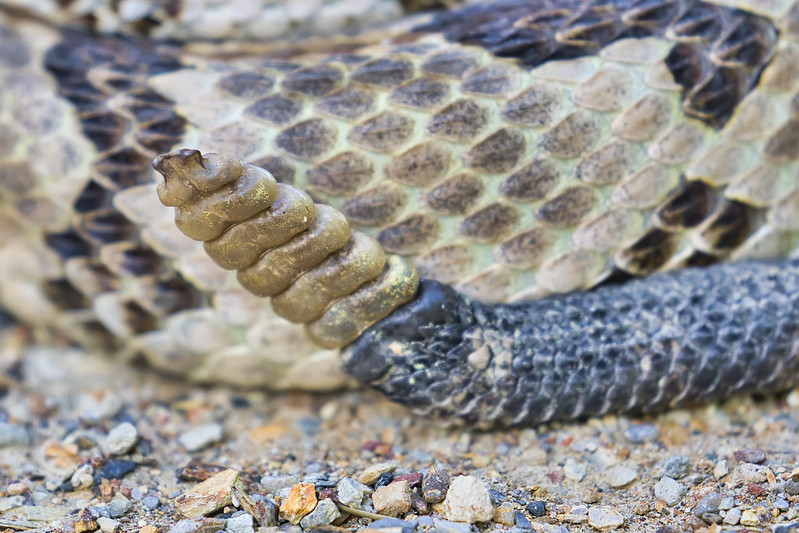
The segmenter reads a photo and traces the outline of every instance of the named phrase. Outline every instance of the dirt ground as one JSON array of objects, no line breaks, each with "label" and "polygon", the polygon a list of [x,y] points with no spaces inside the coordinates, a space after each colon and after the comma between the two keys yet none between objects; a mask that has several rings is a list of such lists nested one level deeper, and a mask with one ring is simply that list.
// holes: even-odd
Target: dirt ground
[{"label": "dirt ground", "polygon": [[[0,530],[83,531],[258,531],[258,519],[251,519],[232,502],[204,522],[183,520],[179,496],[226,467],[238,471],[247,493],[268,507],[284,503],[290,486],[302,482],[314,484],[318,497],[333,497],[340,478],[361,476],[368,467],[381,463],[386,473],[370,487],[409,478],[415,506],[399,516],[404,522],[381,522],[395,533],[413,531],[527,531],[559,533],[607,530],[669,533],[673,531],[789,531],[799,517],[799,391],[768,399],[738,398],[725,403],[642,418],[608,416],[579,423],[494,431],[476,431],[415,417],[372,392],[360,390],[321,395],[298,393],[278,394],[192,386],[73,349],[32,347],[21,349],[6,346],[0,358]],[[440,506],[420,503],[418,481],[432,464],[451,476],[476,476],[489,493],[494,519],[470,525]],[[304,529],[320,532],[369,528],[370,518],[353,516]],[[136,429],[127,451],[124,439],[108,432],[126,421]],[[264,520],[262,531],[302,532],[296,527],[279,520]],[[367,497],[362,508],[373,510]]]}]

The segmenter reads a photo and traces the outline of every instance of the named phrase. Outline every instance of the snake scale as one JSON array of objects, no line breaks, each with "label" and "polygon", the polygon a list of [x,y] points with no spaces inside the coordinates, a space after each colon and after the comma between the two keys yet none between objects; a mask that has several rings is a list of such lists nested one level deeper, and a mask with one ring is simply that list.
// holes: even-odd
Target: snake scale
[{"label": "snake scale", "polygon": [[1,0],[0,16],[0,307],[42,335],[61,337],[200,382],[320,390],[342,387],[351,376],[422,413],[482,424],[530,424],[618,412],[645,412],[747,392],[771,392],[799,385],[799,261],[799,129],[799,2],[788,0],[504,0],[443,6],[346,1],[201,0],[39,1]]}]

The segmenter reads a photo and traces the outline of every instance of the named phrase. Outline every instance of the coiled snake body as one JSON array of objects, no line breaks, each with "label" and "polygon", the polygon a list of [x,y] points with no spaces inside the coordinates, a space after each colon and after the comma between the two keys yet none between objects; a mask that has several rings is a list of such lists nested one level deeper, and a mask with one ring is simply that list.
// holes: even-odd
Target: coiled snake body
[{"label": "coiled snake body", "polygon": [[[782,390],[799,384],[799,265],[793,260],[799,239],[799,2],[724,0],[509,1],[468,4],[388,22],[400,7],[380,1],[353,13],[331,1],[315,11],[303,3],[235,2],[214,7],[201,2],[118,2],[86,8],[77,3],[3,1],[0,13],[0,219],[0,304],[19,319],[82,342],[142,358],[158,369],[208,382],[322,389],[340,387],[339,346],[347,373],[424,412],[484,423],[533,423],[620,411],[645,411],[747,391]],[[347,35],[354,15],[368,17],[375,30]],[[273,296],[272,309],[240,286],[235,278],[258,296]],[[274,41],[288,27],[300,38]],[[304,331],[280,316],[308,325]]]}]

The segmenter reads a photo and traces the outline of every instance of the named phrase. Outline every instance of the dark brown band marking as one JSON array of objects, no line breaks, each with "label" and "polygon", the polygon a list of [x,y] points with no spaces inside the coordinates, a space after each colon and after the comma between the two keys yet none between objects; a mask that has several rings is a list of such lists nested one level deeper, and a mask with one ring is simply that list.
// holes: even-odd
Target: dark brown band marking
[{"label": "dark brown band marking", "polygon": [[681,85],[685,113],[715,128],[723,127],[741,100],[756,84],[760,73],[772,56],[778,32],[770,19],[744,11],[695,0],[617,0],[601,2],[578,0],[547,0],[539,1],[509,0],[496,3],[472,4],[436,15],[430,23],[415,29],[419,32],[441,32],[449,41],[480,46],[500,57],[514,58],[531,68],[552,60],[570,59],[596,54],[607,45],[619,39],[658,36],[673,42],[674,46],[665,60],[675,80]]},{"label": "dark brown band marking", "polygon": [[[132,300],[124,301],[124,320],[132,332],[141,333],[158,327],[160,318],[181,309],[195,307],[200,304],[200,293],[162,262],[155,252],[138,242],[138,228],[114,208],[112,198],[116,192],[150,181],[150,163],[155,154],[170,150],[182,137],[187,122],[173,111],[173,104],[148,88],[145,82],[150,76],[182,68],[175,48],[113,37],[93,37],[66,29],[63,41],[48,51],[45,57],[45,66],[55,77],[60,95],[72,103],[77,111],[83,134],[92,141],[99,154],[86,188],[75,203],[76,217],[72,228],[62,233],[45,235],[46,240],[65,260],[76,259],[84,265],[82,277],[84,284],[70,289],[88,299],[69,299],[71,309],[87,306],[92,296],[87,290],[113,291],[119,289],[119,279],[127,276],[136,277],[152,298],[148,310]],[[108,100],[124,93],[125,116],[107,107]],[[69,295],[70,282],[58,279],[52,286]],[[129,143],[129,132],[133,133],[137,143]],[[105,249],[104,260],[99,257],[100,247]]]}]

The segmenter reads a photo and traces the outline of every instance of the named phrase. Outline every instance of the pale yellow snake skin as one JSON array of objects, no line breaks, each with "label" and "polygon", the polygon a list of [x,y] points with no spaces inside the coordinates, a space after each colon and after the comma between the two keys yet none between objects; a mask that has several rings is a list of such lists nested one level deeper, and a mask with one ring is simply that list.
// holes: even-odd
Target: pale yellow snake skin
[{"label": "pale yellow snake skin", "polygon": [[[587,55],[529,66],[515,58],[499,58],[481,45],[452,42],[441,31],[412,31],[436,20],[433,13],[399,18],[402,7],[388,2],[226,2],[197,2],[172,13],[160,2],[122,2],[115,12],[106,2],[34,3],[3,0],[0,21],[0,305],[25,322],[88,344],[143,357],[152,367],[199,381],[278,388],[332,389],[346,384],[334,350],[321,350],[308,341],[302,329],[276,317],[266,302],[247,293],[195,243],[175,229],[173,212],[157,201],[157,176],[148,163],[159,153],[183,147],[232,155],[261,166],[344,213],[353,228],[377,238],[386,251],[408,257],[421,276],[448,283],[477,300],[493,304],[589,288],[609,278],[723,260],[796,255],[799,238],[799,3],[784,0],[702,2],[727,18],[735,7],[774,31],[763,31],[766,54],[755,70],[729,61],[721,44],[705,57],[711,68],[729,68],[747,89],[724,122],[713,124],[699,116],[665,61],[676,43],[696,44],[697,37],[674,34],[619,38]],[[164,72],[117,68],[139,41],[109,41],[108,60],[97,59],[80,82],[94,95],[82,109],[74,107],[75,93],[44,64],[55,45],[79,38],[61,27],[88,25],[97,31],[143,34],[149,39],[189,39],[187,44],[159,44],[151,52],[175,63]],[[92,251],[67,257],[56,252],[53,235],[77,235]],[[554,42],[581,45],[577,36],[562,32],[551,37]],[[296,41],[274,41],[288,32],[299,35]],[[90,121],[101,141],[85,136]],[[349,37],[356,27],[370,30]]]}]

